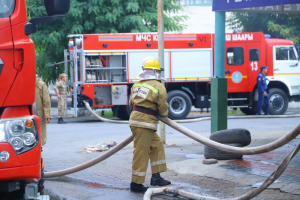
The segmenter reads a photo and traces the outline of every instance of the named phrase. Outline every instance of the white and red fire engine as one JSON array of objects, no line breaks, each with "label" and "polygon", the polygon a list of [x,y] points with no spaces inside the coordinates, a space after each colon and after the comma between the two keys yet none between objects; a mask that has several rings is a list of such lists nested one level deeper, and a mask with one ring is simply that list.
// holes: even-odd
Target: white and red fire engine
[{"label": "white and red fire engine", "polygon": [[[136,76],[141,70],[141,64],[144,58],[151,56],[157,57],[158,53],[157,33],[137,33],[135,34],[96,34],[70,35],[69,50],[65,50],[65,63],[70,56],[71,64],[71,78],[73,93],[73,104],[76,108],[84,106],[84,100],[89,102],[92,107],[112,107],[114,115],[122,119],[128,119],[131,110],[128,104],[131,86],[137,81]],[[292,41],[280,39],[272,39],[260,32],[250,32],[248,33],[238,33],[226,34],[225,53],[225,76],[228,80],[228,106],[241,109],[245,114],[256,114],[258,96],[257,94],[256,79],[262,65],[267,65],[269,69],[267,74],[269,91],[270,105],[269,110],[270,114],[283,114],[287,111],[289,100],[299,99],[300,90],[300,66],[298,66],[298,55]],[[187,117],[192,107],[201,108],[210,108],[210,81],[214,74],[214,34],[165,34],[164,41],[165,45],[164,64],[166,87],[168,93],[169,111],[169,117],[175,119]]]}]

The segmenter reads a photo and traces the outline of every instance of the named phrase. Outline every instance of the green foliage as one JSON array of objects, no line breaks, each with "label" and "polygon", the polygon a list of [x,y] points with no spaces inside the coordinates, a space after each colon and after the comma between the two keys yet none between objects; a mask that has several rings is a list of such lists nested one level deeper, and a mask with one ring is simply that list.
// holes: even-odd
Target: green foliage
[{"label": "green foliage", "polygon": [[[54,82],[58,74],[64,72],[64,66],[54,67],[47,67],[47,65],[57,62],[63,61],[63,51],[67,48],[68,40],[67,36],[70,34],[118,33],[151,32],[157,32],[157,0],[148,0],[71,0],[71,5],[69,13],[63,18],[57,21],[38,25],[38,32],[30,36],[35,44],[36,48],[37,70],[38,74],[49,81]],[[164,0],[164,15],[165,31],[181,31],[186,27],[181,23],[188,17],[175,15],[178,11],[182,9],[180,5],[176,5],[176,0]],[[27,6],[27,12],[31,19],[44,16],[47,16],[44,6],[44,0],[26,0]]]},{"label": "green foliage", "polygon": [[280,38],[292,40],[295,43],[299,43],[300,39],[299,37],[300,31],[300,15],[296,14],[287,14],[265,13],[255,13],[239,12],[235,12],[237,13],[232,13],[227,21],[227,23],[232,30],[247,32],[255,32],[259,31],[265,34],[270,34],[272,38]]}]

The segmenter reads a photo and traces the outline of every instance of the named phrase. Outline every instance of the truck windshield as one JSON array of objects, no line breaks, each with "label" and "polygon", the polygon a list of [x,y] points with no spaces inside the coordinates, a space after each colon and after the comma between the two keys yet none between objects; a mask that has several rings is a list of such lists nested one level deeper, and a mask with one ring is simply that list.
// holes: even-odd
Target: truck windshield
[{"label": "truck windshield", "polygon": [[0,0],[0,18],[6,18],[8,17],[13,13],[15,5],[15,0]]}]

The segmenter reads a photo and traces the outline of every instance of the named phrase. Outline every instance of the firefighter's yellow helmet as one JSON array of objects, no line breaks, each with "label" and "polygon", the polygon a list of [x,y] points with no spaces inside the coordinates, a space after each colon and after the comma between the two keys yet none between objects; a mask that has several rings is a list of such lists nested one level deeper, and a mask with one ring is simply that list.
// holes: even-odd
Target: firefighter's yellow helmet
[{"label": "firefighter's yellow helmet", "polygon": [[146,69],[151,70],[157,70],[161,71],[164,69],[161,69],[160,64],[158,60],[152,57],[147,57],[149,58],[144,59],[142,68],[148,70]]}]

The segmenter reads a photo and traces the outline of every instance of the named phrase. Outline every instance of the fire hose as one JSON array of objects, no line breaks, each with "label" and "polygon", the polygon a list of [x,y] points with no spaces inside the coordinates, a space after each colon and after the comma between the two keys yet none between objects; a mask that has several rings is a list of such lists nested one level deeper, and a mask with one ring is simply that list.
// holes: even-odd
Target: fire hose
[{"label": "fire hose", "polygon": [[[188,120],[178,120],[174,121],[164,117],[158,116],[158,119],[176,130],[193,139],[201,143],[210,147],[230,153],[247,155],[251,155],[263,153],[271,151],[280,147],[286,144],[292,140],[300,134],[300,124],[295,127],[292,131],[280,138],[275,141],[268,144],[256,147],[244,147],[242,148],[229,146],[213,141],[198,134],[178,124],[177,122],[181,123],[189,121],[190,122],[201,121],[210,119],[210,117],[203,118],[199,118]],[[90,167],[102,161],[111,156],[126,146],[133,141],[133,134],[126,139],[107,152],[91,160],[84,163],[67,169],[56,171],[49,172],[45,172],[44,178],[48,178],[65,175],[77,172]],[[239,199],[242,200],[246,199],[250,199],[262,192],[265,188],[272,184],[283,172],[287,166],[289,162],[299,150],[299,143],[287,156],[282,162],[277,169],[265,182],[262,186],[243,195],[233,200]],[[198,196],[207,199],[207,200],[217,198],[206,197],[199,195],[194,194],[190,194],[181,190],[175,190],[171,188],[167,187],[163,189],[159,187],[159,191],[152,188],[144,195],[144,200],[150,199],[152,194],[159,192],[159,193],[164,192],[169,192],[173,191],[173,193],[181,196],[184,195],[188,196],[189,195]],[[87,102],[85,102],[87,109],[99,119],[104,122],[115,123],[128,124],[128,121],[113,120],[109,119],[103,118],[96,113],[92,110]],[[271,118],[276,118],[299,117],[300,115],[294,115],[282,116],[273,115],[264,117]],[[240,117],[232,116],[228,119],[254,118],[261,117],[259,116],[244,116]]]}]

